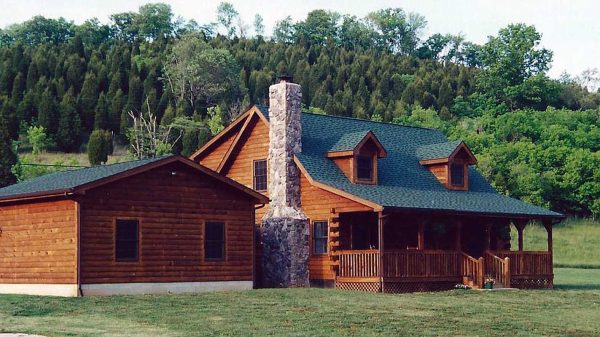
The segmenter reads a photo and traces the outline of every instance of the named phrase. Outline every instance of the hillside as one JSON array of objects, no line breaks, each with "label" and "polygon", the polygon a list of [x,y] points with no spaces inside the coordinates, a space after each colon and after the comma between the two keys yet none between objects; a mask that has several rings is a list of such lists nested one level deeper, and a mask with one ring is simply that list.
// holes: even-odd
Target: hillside
[{"label": "hillside", "polygon": [[[164,139],[172,152],[189,154],[251,104],[265,103],[268,87],[281,74],[291,75],[303,87],[303,103],[307,109],[331,114],[437,128],[443,130],[451,139],[464,139],[479,158],[478,167],[501,193],[560,211],[583,216],[600,213],[600,94],[589,92],[578,84],[576,76],[566,76],[556,81],[545,76],[552,58],[552,52],[539,46],[540,36],[535,27],[517,24],[503,28],[484,45],[471,44],[462,37],[445,34],[421,35],[426,23],[425,17],[396,8],[383,9],[360,18],[322,10],[314,10],[302,21],[281,20],[269,38],[255,24],[253,36],[233,24],[237,14],[232,6],[220,7],[218,24],[176,20],[169,5],[148,3],[135,12],[113,14],[108,25],[92,19],[78,26],[66,20],[38,17],[0,30],[0,107],[3,144],[0,153],[10,153],[9,140],[24,139],[30,125],[42,126],[58,152],[81,152],[92,130],[108,130],[119,145],[127,147],[132,120],[128,113],[155,115],[163,133],[174,128]],[[16,160],[6,154],[0,186],[12,181],[10,169]],[[525,61],[533,58],[535,65]]]}]

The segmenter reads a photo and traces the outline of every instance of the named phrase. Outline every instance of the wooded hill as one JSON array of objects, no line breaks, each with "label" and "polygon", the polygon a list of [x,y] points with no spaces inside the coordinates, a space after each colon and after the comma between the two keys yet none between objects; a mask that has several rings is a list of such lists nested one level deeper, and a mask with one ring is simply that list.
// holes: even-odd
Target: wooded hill
[{"label": "wooded hill", "polygon": [[[278,22],[270,38],[265,37],[260,15],[255,18],[253,34],[230,4],[222,3],[217,14],[217,24],[202,24],[175,18],[168,4],[143,5],[137,13],[116,13],[106,25],[93,18],[78,26],[66,20],[38,17],[0,30],[0,108],[5,142],[0,150],[5,169],[3,183],[10,182],[11,151],[8,139],[22,139],[31,125],[41,126],[59,150],[69,152],[82,150],[92,130],[109,130],[123,143],[131,124],[129,113],[155,114],[162,127],[168,128],[180,117],[188,117],[196,127],[184,127],[172,151],[188,154],[204,142],[213,133],[251,104],[265,103],[269,87],[280,74],[291,75],[303,88],[303,103],[307,109],[316,112],[439,128],[452,138],[465,140],[478,156],[479,167],[498,189],[509,195],[558,210],[583,215],[600,214],[600,94],[586,91],[577,78],[565,75],[556,81],[545,76],[552,58],[552,52],[539,47],[540,35],[534,27],[518,24],[506,27],[484,45],[469,43],[461,36],[435,34],[426,38],[421,33],[426,24],[425,17],[397,9],[383,9],[361,18],[320,10],[312,11],[304,21],[294,22],[288,17]],[[179,83],[190,84],[196,90],[182,90]]]}]

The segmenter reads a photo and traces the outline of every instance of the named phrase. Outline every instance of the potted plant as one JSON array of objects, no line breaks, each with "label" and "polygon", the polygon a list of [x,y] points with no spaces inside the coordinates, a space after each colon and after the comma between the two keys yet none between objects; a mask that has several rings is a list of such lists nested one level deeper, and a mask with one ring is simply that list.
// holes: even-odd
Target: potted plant
[{"label": "potted plant", "polygon": [[491,275],[486,275],[484,282],[484,289],[492,289],[494,288],[495,280]]}]

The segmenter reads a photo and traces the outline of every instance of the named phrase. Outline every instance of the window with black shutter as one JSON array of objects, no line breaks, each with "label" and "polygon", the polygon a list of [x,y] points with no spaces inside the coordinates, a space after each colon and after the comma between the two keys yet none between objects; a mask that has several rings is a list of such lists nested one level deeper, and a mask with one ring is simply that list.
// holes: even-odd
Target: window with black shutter
[{"label": "window with black shutter", "polygon": [[253,184],[254,190],[259,191],[267,191],[267,160],[254,160]]},{"label": "window with black shutter", "polygon": [[120,219],[116,220],[115,233],[115,257],[116,261],[138,261],[139,257],[139,221],[134,219]]},{"label": "window with black shutter", "polygon": [[225,224],[222,222],[218,222],[214,221],[205,223],[204,244],[204,258],[208,260],[220,260],[224,259],[225,255]]},{"label": "window with black shutter", "polygon": [[313,254],[318,255],[327,254],[328,250],[327,248],[328,234],[328,221],[315,221],[313,224]]}]

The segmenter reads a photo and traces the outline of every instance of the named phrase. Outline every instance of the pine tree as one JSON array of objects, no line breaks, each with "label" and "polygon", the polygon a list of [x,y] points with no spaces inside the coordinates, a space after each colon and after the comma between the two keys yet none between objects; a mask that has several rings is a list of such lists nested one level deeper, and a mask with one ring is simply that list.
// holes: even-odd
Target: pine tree
[{"label": "pine tree", "polygon": [[49,88],[46,88],[43,93],[41,97],[40,102],[38,106],[38,124],[43,127],[47,130],[49,134],[53,135],[56,133],[58,126],[57,122],[58,118],[57,111],[57,105],[53,97]]},{"label": "pine tree", "polygon": [[116,93],[113,97],[110,103],[110,106],[108,114],[108,118],[109,130],[118,133],[120,132],[120,123],[121,113],[123,109],[123,103],[124,99],[122,89],[118,89]]},{"label": "pine tree", "polygon": [[98,102],[97,106],[95,108],[94,126],[94,130],[109,130],[109,122],[108,103],[105,94],[101,92]]},{"label": "pine tree", "polygon": [[82,88],[77,100],[77,106],[80,116],[82,122],[82,126],[87,130],[91,130],[94,125],[94,110],[96,107],[98,99],[98,87],[96,78],[93,73],[86,73]]},{"label": "pine tree", "polygon": [[81,144],[81,122],[76,109],[75,99],[73,95],[74,89],[71,87],[67,92],[60,103],[59,110],[60,114],[56,140],[59,147],[66,152],[76,152]]},{"label": "pine tree", "polygon": [[0,115],[0,188],[18,182],[12,170],[13,166],[17,163],[17,156],[13,150],[11,138],[8,131],[7,126],[7,122],[3,115]]},{"label": "pine tree", "polygon": [[450,82],[448,79],[444,79],[441,84],[439,89],[438,98],[438,103],[440,107],[451,107],[454,95],[453,92]]}]

